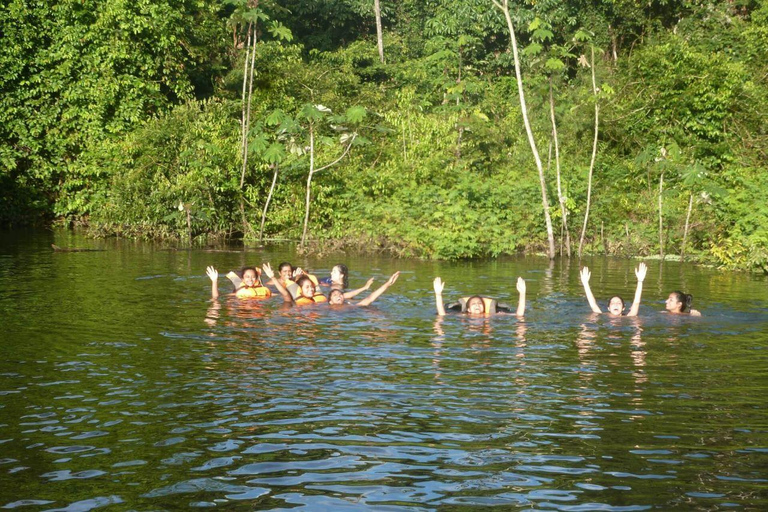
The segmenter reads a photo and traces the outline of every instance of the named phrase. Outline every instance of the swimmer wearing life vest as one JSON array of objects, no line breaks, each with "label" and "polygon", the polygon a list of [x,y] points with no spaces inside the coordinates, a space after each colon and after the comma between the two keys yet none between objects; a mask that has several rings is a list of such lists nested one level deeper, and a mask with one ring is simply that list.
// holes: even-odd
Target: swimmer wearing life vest
[{"label": "swimmer wearing life vest", "polygon": [[313,304],[326,303],[328,300],[326,296],[316,290],[316,285],[309,275],[303,274],[296,278],[294,283],[295,287],[295,295],[287,288],[283,285],[280,279],[275,279],[274,272],[269,263],[265,263],[262,267],[265,275],[270,278],[285,302],[291,302],[297,305],[309,305]]},{"label": "swimmer wearing life vest", "polygon": [[[635,270],[637,281],[637,285],[632,306],[626,316],[631,317],[637,316],[639,309],[642,294],[643,282],[647,273],[647,266],[642,261]],[[591,273],[586,266],[580,271],[580,275],[587,299],[593,312],[598,314],[602,313],[591,290],[589,282]],[[607,312],[606,313],[611,316],[622,316],[625,307],[624,300],[619,296],[614,296],[609,299]]]},{"label": "swimmer wearing life vest", "polygon": [[[396,272],[381,286],[364,299],[356,303],[346,302],[345,297],[346,294],[341,290],[333,288],[329,294],[329,304],[332,306],[350,306],[363,307],[371,304],[393,284],[395,283],[399,276],[400,272]],[[373,280],[372,278],[369,282]]]},{"label": "swimmer wearing life vest", "polygon": [[[471,296],[460,299],[458,303],[451,304],[447,305],[448,309],[475,317],[486,316],[497,314],[512,313],[512,309],[500,304],[494,299],[478,296]],[[437,312],[439,316],[446,316],[446,307],[443,303],[442,296],[442,292],[444,288],[444,283],[440,277],[436,277],[433,283],[434,287]],[[519,294],[518,306],[515,314],[519,317],[524,317],[525,307],[526,284],[522,277],[518,277],[516,287]]]},{"label": "swimmer wearing life vest", "polygon": [[[271,291],[263,285],[260,279],[259,271],[253,267],[246,267],[240,270],[240,276],[231,271],[227,276],[233,283],[235,287],[233,294],[240,299],[263,298],[269,298],[271,295]],[[213,299],[219,298],[218,283],[218,271],[212,266],[207,266],[206,273],[211,281],[211,294]]]}]

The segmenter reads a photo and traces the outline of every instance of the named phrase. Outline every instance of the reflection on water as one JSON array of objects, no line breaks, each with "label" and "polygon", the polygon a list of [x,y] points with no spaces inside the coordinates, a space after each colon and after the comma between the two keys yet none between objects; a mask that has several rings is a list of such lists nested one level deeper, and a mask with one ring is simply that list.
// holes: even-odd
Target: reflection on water
[{"label": "reflection on water", "polygon": [[[204,267],[212,263],[223,269],[263,261],[294,260],[302,266],[328,272],[337,259],[302,261],[284,249],[231,253],[155,251],[150,246],[106,244],[107,253],[52,254],[47,248],[57,234],[4,237],[0,250],[0,306],[3,316],[0,359],[0,507],[39,510],[148,510],[223,507],[235,510],[306,508],[310,509],[432,510],[453,505],[572,510],[766,509],[768,484],[766,279],[670,263],[651,266],[640,318],[613,318],[591,314],[578,281],[578,264],[529,258],[453,264],[368,258],[341,258],[351,266],[353,286],[373,274],[380,285],[395,269],[404,270],[399,281],[370,308],[284,308],[279,300],[244,302],[229,298],[211,302]],[[434,275],[444,276],[455,296],[478,291],[515,302],[514,278],[520,274],[529,282],[527,317],[473,318],[435,315],[431,284]],[[598,302],[617,292],[632,293],[635,262],[617,260],[589,261]],[[662,315],[664,292],[677,288],[692,290],[705,317],[697,319]]]}]

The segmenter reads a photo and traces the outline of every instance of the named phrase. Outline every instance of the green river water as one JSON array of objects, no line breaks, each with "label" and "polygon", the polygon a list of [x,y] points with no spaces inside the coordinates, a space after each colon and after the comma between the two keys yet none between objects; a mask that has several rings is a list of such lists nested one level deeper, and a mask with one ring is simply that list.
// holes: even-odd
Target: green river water
[{"label": "green river water", "polygon": [[[501,510],[768,510],[768,278],[675,262],[650,261],[639,318],[613,319],[591,315],[579,281],[579,262],[531,257],[448,263],[336,254],[321,258],[299,257],[288,245],[217,252],[165,250],[159,246],[122,241],[93,241],[67,231],[0,232],[0,510],[185,510],[204,507],[228,510],[471,510],[495,506]],[[349,265],[352,288],[375,276],[374,288],[399,269],[401,277],[371,308],[281,307],[281,300],[243,301],[224,296],[212,302],[205,267],[213,264],[222,272],[247,264],[287,260],[327,277],[335,262]],[[529,289],[525,319],[510,316],[475,319],[455,315],[437,319],[431,282],[438,274],[446,281],[445,300],[479,292],[516,303],[515,278],[522,275]],[[591,257],[592,287],[602,308],[613,293],[632,301],[635,261]],[[666,295],[678,288],[693,294],[701,319],[663,314]],[[94,247],[104,252],[52,252],[51,243],[66,247]]]}]

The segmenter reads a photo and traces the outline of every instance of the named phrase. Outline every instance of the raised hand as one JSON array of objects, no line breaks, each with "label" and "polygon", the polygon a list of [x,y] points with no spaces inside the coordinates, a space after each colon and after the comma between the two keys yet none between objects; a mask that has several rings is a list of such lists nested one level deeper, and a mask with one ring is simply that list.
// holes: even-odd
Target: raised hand
[{"label": "raised hand", "polygon": [[643,282],[646,276],[647,272],[647,267],[645,263],[641,262],[637,268],[635,270],[636,277],[639,282]]},{"label": "raised hand", "polygon": [[586,266],[581,269],[580,274],[581,279],[582,283],[586,286],[589,282],[591,277],[591,273],[588,268]]},{"label": "raised hand", "polygon": [[269,262],[262,264],[262,268],[264,273],[268,278],[273,279],[274,277],[274,272]]},{"label": "raised hand", "polygon": [[363,288],[364,289],[366,290],[370,288],[374,281],[374,279],[372,276],[366,283]]},{"label": "raised hand", "polygon": [[213,283],[217,282],[218,278],[218,271],[212,266],[208,266],[206,270],[206,273]]},{"label": "raised hand", "polygon": [[[387,285],[390,286],[395,283],[399,276],[400,272],[401,271],[397,271],[391,276],[387,282]],[[368,287],[373,280],[373,278],[371,278],[368,283]]]},{"label": "raised hand", "polygon": [[523,278],[522,277],[518,277],[516,287],[517,291],[521,294],[525,294],[526,292],[526,284]]},{"label": "raised hand", "polygon": [[434,290],[436,295],[441,295],[444,288],[444,284],[445,284],[441,279],[440,277],[436,277],[433,282]]}]

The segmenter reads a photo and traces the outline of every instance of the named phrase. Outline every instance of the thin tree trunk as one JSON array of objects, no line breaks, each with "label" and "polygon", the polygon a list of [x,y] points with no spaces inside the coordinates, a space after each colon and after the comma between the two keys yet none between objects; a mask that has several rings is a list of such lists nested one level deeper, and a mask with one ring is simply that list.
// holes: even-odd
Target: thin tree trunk
[{"label": "thin tree trunk", "polygon": [[314,172],[314,127],[311,123],[309,127],[310,139],[310,168],[307,181],[306,189],[305,210],[305,214],[303,230],[300,246],[303,248],[305,244],[307,233],[310,208],[311,190],[311,183]]},{"label": "thin tree trunk", "polygon": [[[569,259],[571,256],[571,245],[567,221],[567,209],[565,203],[566,199],[562,192],[561,181],[561,174],[559,154],[559,142],[558,138],[555,114],[553,93],[552,78],[550,75],[549,84],[549,93],[551,121],[553,130],[553,135],[555,154],[556,182],[557,186],[558,200],[561,208],[562,226],[561,231],[565,231],[565,238],[566,252]],[[562,254],[562,246],[561,251]]]},{"label": "thin tree trunk", "polygon": [[303,232],[300,244],[304,248],[308,227],[309,212],[310,202],[311,182],[314,174],[330,168],[342,160],[350,151],[357,134],[353,134],[349,141],[347,146],[341,155],[334,161],[322,167],[315,169],[314,166],[314,133],[313,126],[310,124],[310,171],[308,176],[305,209],[305,215]]},{"label": "thin tree trunk", "polygon": [[259,236],[259,244],[263,243],[263,239],[264,227],[269,204],[270,204],[276,184],[279,169],[279,165],[275,163],[274,168],[274,173],[272,183],[264,207],[261,220]]},{"label": "thin tree trunk", "polygon": [[684,230],[684,236],[681,249],[681,261],[684,261],[688,231],[689,231],[690,219],[692,211],[693,201],[693,193],[691,193],[689,199],[689,203],[686,218]]},{"label": "thin tree trunk", "polygon": [[593,92],[595,99],[595,121],[593,147],[588,177],[588,181],[587,202],[585,212],[584,221],[581,233],[578,252],[578,257],[581,258],[582,254],[586,229],[587,227],[591,202],[592,182],[594,166],[596,158],[597,147],[599,128],[599,105],[597,95],[594,60],[594,46],[591,49],[591,71]]},{"label": "thin tree trunk", "polygon": [[377,38],[378,51],[381,63],[385,63],[384,53],[383,38],[383,32],[382,28],[381,17],[380,0],[374,0],[374,9],[376,22]]},{"label": "thin tree trunk", "polygon": [[250,123],[252,92],[256,49],[256,27],[253,25],[251,38],[252,44],[251,59],[249,77],[249,82],[246,113],[244,128],[243,166],[241,175],[240,188],[242,189],[244,185],[244,181],[247,167],[248,153],[248,143]]},{"label": "thin tree trunk", "polygon": [[514,28],[509,9],[508,0],[492,0],[493,4],[503,12],[508,26],[515,65],[515,70],[522,115],[528,139],[535,161],[539,175],[544,213],[548,239],[548,255],[551,260],[555,258],[554,236],[550,214],[542,163],[537,149],[528,117],[528,113],[526,105],[522,79],[520,68],[520,63]]},{"label": "thin tree trunk", "polygon": [[658,203],[659,223],[659,255],[662,262],[664,259],[664,253],[663,230],[663,222],[662,211],[663,201],[662,197],[663,191],[663,171],[660,176],[659,185]]},{"label": "thin tree trunk", "polygon": [[248,72],[248,66],[251,43],[251,24],[249,24],[247,29],[246,48],[244,63],[244,74],[241,97],[242,101],[241,132],[241,155],[244,159],[247,145],[246,116],[246,111]]}]

